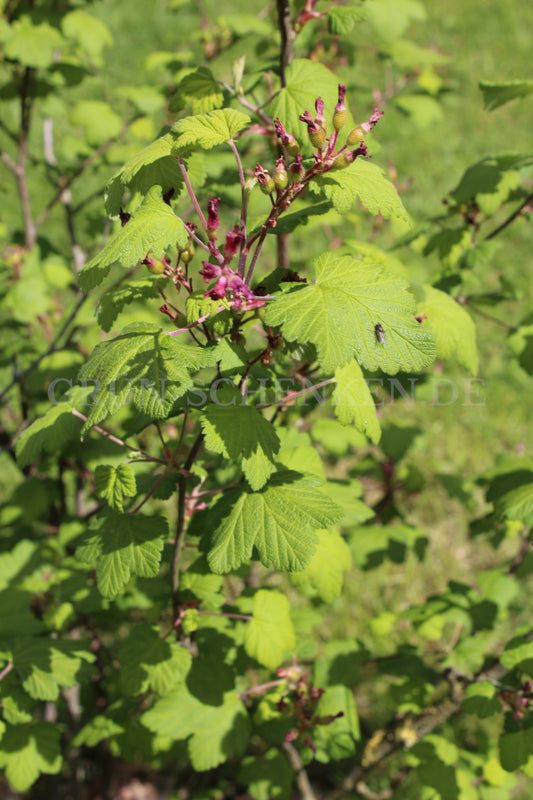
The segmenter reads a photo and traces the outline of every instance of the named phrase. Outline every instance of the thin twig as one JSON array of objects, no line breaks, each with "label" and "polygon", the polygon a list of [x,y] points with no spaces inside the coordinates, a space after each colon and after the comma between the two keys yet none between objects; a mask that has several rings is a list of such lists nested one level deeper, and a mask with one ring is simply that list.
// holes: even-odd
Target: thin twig
[{"label": "thin twig", "polygon": [[300,792],[301,800],[316,800],[316,796],[313,791],[306,770],[299,754],[295,747],[290,742],[284,742],[282,746],[295,773],[297,785]]},{"label": "thin twig", "polygon": [[10,660],[6,666],[0,673],[0,681],[9,674],[13,668],[13,664]]},{"label": "thin twig", "polygon": [[520,215],[523,209],[533,201],[533,193],[529,194],[519,207],[500,225],[493,231],[485,237],[485,240],[490,240],[496,236]]}]

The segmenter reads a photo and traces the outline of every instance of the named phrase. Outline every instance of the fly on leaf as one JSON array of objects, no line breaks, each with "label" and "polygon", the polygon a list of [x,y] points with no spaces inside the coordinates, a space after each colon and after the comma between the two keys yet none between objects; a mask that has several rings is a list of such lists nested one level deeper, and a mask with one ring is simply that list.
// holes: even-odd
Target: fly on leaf
[{"label": "fly on leaf", "polygon": [[383,344],[386,342],[386,338],[384,330],[381,324],[382,323],[377,323],[374,328],[376,339],[378,343]]}]

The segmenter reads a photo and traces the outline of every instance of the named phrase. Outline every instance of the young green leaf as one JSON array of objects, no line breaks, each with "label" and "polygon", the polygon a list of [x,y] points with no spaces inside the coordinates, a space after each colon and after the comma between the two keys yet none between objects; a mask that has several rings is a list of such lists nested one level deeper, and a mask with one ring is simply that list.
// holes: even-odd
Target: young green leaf
[{"label": "young green leaf", "polygon": [[512,80],[495,82],[489,81],[479,81],[479,87],[483,93],[484,105],[487,110],[493,110],[514,99],[520,97],[525,97],[533,92],[533,80]]},{"label": "young green leaf", "polygon": [[96,310],[96,318],[99,325],[105,332],[109,332],[119,314],[125,306],[131,303],[150,298],[155,298],[160,296],[158,289],[160,284],[157,280],[151,279],[145,280],[133,281],[112,292],[105,292],[102,296]]},{"label": "young green leaf", "polygon": [[478,369],[478,364],[474,323],[466,310],[457,303],[453,298],[441,291],[430,286],[425,286],[421,288],[423,295],[418,304],[418,311],[427,314],[428,323],[435,337],[436,352],[437,358],[446,359],[454,355],[458,361],[468,368],[471,373],[475,375]]},{"label": "young green leaf", "polygon": [[[304,58],[298,58],[293,60],[286,70],[286,84],[276,96],[268,109],[270,115],[273,119],[279,117],[286,130],[296,138],[303,151],[309,150],[307,125],[299,120],[299,115],[306,111],[314,109],[316,99],[320,95],[325,104],[324,113],[327,119],[331,119],[338,97],[338,86],[341,82],[336,75],[323,64]],[[348,111],[346,126],[348,130],[354,126],[352,115]]]},{"label": "young green leaf", "polygon": [[381,436],[381,428],[377,417],[375,404],[367,383],[357,362],[353,360],[346,365],[337,369],[335,373],[336,387],[333,396],[335,414],[343,425],[354,424],[356,428],[367,436],[374,444],[378,443]]},{"label": "young green leaf", "polygon": [[[225,692],[221,700],[215,704],[203,702],[187,690],[186,686],[182,685],[176,690],[157,701],[152,708],[142,715],[142,722],[153,733],[176,740],[189,739],[188,748],[191,761],[194,769],[203,772],[214,768],[230,758],[233,754],[238,755],[242,753],[248,741],[250,729],[248,715],[244,706],[234,689]],[[213,672],[212,680],[216,681],[216,672]]]},{"label": "young green leaf", "polygon": [[223,105],[224,97],[221,85],[214,77],[210,69],[201,65],[197,70],[184,77],[181,81],[169,104],[170,112],[181,111],[186,105],[190,104],[194,115],[206,114],[214,109],[218,109]]},{"label": "young green leaf", "polygon": [[246,785],[253,800],[270,800],[274,798],[278,800],[289,800],[292,795],[291,791],[294,778],[294,773],[284,753],[276,748],[272,748],[265,753],[258,756],[249,756],[243,759],[241,768],[237,777],[238,782]]},{"label": "young green leaf", "polygon": [[147,323],[134,323],[125,328],[117,337],[98,344],[78,375],[81,381],[96,381],[85,431],[130,401],[138,410],[150,417],[165,417],[176,400],[192,388],[193,384],[189,373],[214,364],[215,351],[186,345],[178,341],[178,337],[170,336],[156,325]]},{"label": "young green leaf", "polygon": [[367,12],[363,5],[348,5],[346,6],[334,6],[329,10],[327,20],[328,28],[328,32],[334,35],[345,35],[351,32],[356,23],[364,20],[367,16]]},{"label": "young green leaf", "polygon": [[138,191],[145,195],[152,186],[159,185],[164,193],[174,188],[175,196],[179,195],[184,182],[182,174],[176,159],[172,154],[172,150],[175,144],[175,138],[170,134],[166,134],[153,142],[128,161],[110,180],[106,187],[106,208],[111,217],[118,217],[124,192],[128,188],[132,194]]},{"label": "young green leaf", "polygon": [[352,562],[350,549],[342,537],[334,530],[321,530],[317,532],[318,540],[316,550],[304,571],[291,573],[291,581],[298,588],[305,592],[317,593],[325,603],[331,603],[341,595],[343,584],[343,573],[349,570]]},{"label": "young green leaf", "polygon": [[410,218],[404,206],[393,183],[386,177],[382,168],[366,160],[359,158],[344,170],[319,176],[311,182],[310,187],[311,191],[319,192],[332,202],[336,210],[341,214],[346,214],[358,198],[367,211],[374,215],[380,214],[386,218],[394,217],[410,225]]},{"label": "young green leaf", "polygon": [[26,636],[16,640],[13,646],[13,664],[22,681],[22,685],[29,695],[35,699],[53,701],[58,699],[60,687],[71,687],[75,685],[78,674],[84,662],[91,663],[96,659],[81,642],[58,641],[36,638]]},{"label": "young green leaf", "polygon": [[286,471],[276,473],[262,491],[254,493],[246,490],[238,489],[226,493],[209,511],[204,521],[205,526],[214,531],[212,535],[212,545],[208,555],[209,564],[215,573],[228,572],[251,560],[254,546],[262,563],[280,570],[299,570],[304,568],[313,554],[317,541],[315,529],[328,527],[338,521],[342,515],[342,510],[317,488],[324,482],[317,478]]},{"label": "young green leaf", "polygon": [[[328,373],[354,359],[370,370],[380,369],[392,375],[401,370],[420,370],[433,362],[435,355],[435,345],[431,331],[414,319],[415,306],[413,297],[407,290],[406,282],[397,276],[386,272],[382,267],[346,256],[340,257],[325,253],[315,261],[316,280],[311,284],[294,287],[286,294],[279,295],[268,305],[264,320],[270,325],[282,325],[283,336],[290,341],[311,342],[317,347],[319,361]],[[385,342],[377,341],[376,334],[376,323],[381,323],[385,333]]]},{"label": "young green leaf", "polygon": [[172,131],[178,135],[178,140],[173,149],[179,151],[191,147],[205,149],[209,149],[230,141],[237,133],[249,124],[250,119],[247,115],[232,109],[224,109],[220,110],[213,110],[206,114],[190,117],[180,120],[173,126]]},{"label": "young green leaf", "polygon": [[510,491],[499,497],[496,503],[496,512],[500,515],[512,520],[520,520],[529,526],[533,523],[533,483],[529,483]]},{"label": "young green leaf", "polygon": [[250,657],[272,670],[279,666],[295,647],[295,639],[293,627],[290,617],[290,606],[286,596],[274,590],[260,590],[254,595],[252,610],[253,618],[250,622],[246,623],[244,639],[245,650]]},{"label": "young green leaf", "polygon": [[209,405],[202,416],[201,422],[204,435],[206,448],[233,460],[241,460],[243,471],[252,490],[257,491],[261,489],[275,469],[274,458],[279,449],[279,440],[273,427],[255,408],[240,404],[242,397],[238,394],[229,398],[220,405]]},{"label": "young green leaf", "polygon": [[79,275],[80,287],[87,292],[102,282],[109,272],[112,265],[118,262],[124,268],[132,267],[149,254],[155,258],[161,257],[169,246],[177,243],[182,249],[187,246],[188,234],[183,222],[162,199],[162,191],[160,186],[152,186],[142,203],[130,220],[110,239],[103,249],[86,264]]},{"label": "young green leaf", "polygon": [[99,590],[104,597],[113,598],[122,592],[132,575],[144,577],[155,577],[158,573],[164,541],[168,534],[167,520],[160,516],[121,515],[106,509],[93,523],[76,552],[76,557],[81,561],[95,566]]},{"label": "young green leaf", "polygon": [[26,792],[37,779],[41,773],[48,774],[58,774],[62,765],[60,734],[60,728],[48,722],[38,722],[30,725],[19,725],[7,728],[0,741],[0,767],[5,768],[6,777],[11,787],[18,792]]},{"label": "young green leaf", "polygon": [[123,513],[123,502],[125,497],[135,497],[137,490],[135,475],[132,465],[123,464],[116,467],[112,465],[100,464],[95,468],[94,477],[95,488],[97,495],[106,500],[109,504],[111,508],[120,513]]},{"label": "young green leaf", "polygon": [[68,402],[62,402],[49,408],[44,415],[33,422],[29,427],[25,429],[16,442],[15,449],[18,464],[22,468],[32,463],[43,453],[53,454],[61,452],[67,443],[75,437],[79,430],[79,423],[72,414],[72,404]]},{"label": "young green leaf", "polygon": [[132,629],[127,639],[119,645],[116,657],[121,666],[120,673],[121,684],[127,695],[139,695],[151,690],[161,696],[167,694],[184,681],[192,662],[190,651],[174,642],[171,643],[162,639],[157,628],[143,624]]}]

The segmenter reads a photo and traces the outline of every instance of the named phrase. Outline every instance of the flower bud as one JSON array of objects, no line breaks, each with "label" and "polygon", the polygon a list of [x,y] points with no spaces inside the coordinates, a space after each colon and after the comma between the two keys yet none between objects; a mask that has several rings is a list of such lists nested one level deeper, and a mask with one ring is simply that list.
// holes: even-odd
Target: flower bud
[{"label": "flower bud", "polygon": [[274,126],[276,135],[280,140],[283,147],[288,154],[294,157],[299,153],[299,146],[293,135],[287,132],[278,118],[274,121]]},{"label": "flower bud", "polygon": [[325,106],[324,102],[321,97],[318,97],[315,103],[316,116],[314,122],[327,134],[327,129],[326,120],[323,112]]},{"label": "flower bud", "polygon": [[195,251],[194,245],[190,240],[188,244],[184,250],[180,252],[180,259],[182,263],[187,264],[191,261],[194,255]]},{"label": "flower bud", "polygon": [[306,111],[304,115],[300,115],[299,119],[307,124],[308,128],[308,136],[313,146],[320,149],[326,144],[326,132],[317,122],[312,119],[308,111]]},{"label": "flower bud", "polygon": [[347,115],[344,100],[346,92],[346,87],[339,83],[338,90],[338,101],[333,115],[332,122],[335,131],[339,131],[343,128],[346,121],[346,117]]},{"label": "flower bud", "polygon": [[288,180],[287,170],[285,164],[283,157],[276,160],[276,168],[274,172],[273,178],[275,187],[279,190],[283,190],[287,186]]},{"label": "flower bud", "polygon": [[304,175],[305,171],[301,154],[298,154],[295,161],[289,165],[288,170],[288,179],[291,184],[297,183],[301,181]]},{"label": "flower bud", "polygon": [[361,126],[358,126],[352,130],[348,135],[346,142],[347,146],[352,146],[362,141],[365,135],[365,132]]},{"label": "flower bud", "polygon": [[254,174],[259,184],[261,191],[265,194],[270,195],[274,191],[275,187],[274,182],[272,178],[267,171],[262,166],[258,164],[255,169]]},{"label": "flower bud", "polygon": [[167,262],[163,260],[153,258],[149,256],[147,256],[142,260],[142,264],[148,267],[148,268],[152,274],[159,275],[164,274],[166,267],[169,266]]},{"label": "flower bud", "polygon": [[237,253],[243,238],[242,233],[239,232],[239,226],[235,225],[233,231],[227,233],[224,249],[224,255],[226,260],[231,260]]},{"label": "flower bud", "polygon": [[209,197],[207,211],[208,214],[207,225],[208,238],[212,241],[216,239],[219,225],[218,208],[220,202],[220,198],[212,198],[211,195]]}]

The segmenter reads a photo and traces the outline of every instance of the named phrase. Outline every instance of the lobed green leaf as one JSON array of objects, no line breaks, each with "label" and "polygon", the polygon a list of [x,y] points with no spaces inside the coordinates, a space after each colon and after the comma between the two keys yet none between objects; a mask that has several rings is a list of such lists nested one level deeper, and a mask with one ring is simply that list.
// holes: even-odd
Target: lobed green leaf
[{"label": "lobed green leaf", "polygon": [[80,286],[86,292],[102,282],[109,272],[111,266],[118,262],[122,267],[127,268],[134,266],[149,254],[156,258],[161,257],[169,246],[176,244],[184,249],[188,240],[188,234],[183,222],[162,199],[162,191],[160,186],[152,186],[139,208],[132,217],[109,241],[102,250],[85,265],[79,275]]},{"label": "lobed green leaf", "polygon": [[324,483],[321,479],[288,471],[283,471],[275,474],[261,491],[255,493],[241,489],[228,492],[210,510],[203,521],[207,529],[212,531],[212,545],[208,554],[208,562],[215,573],[228,572],[251,560],[254,547],[257,551],[259,559],[265,566],[273,566],[279,570],[302,570],[309,561],[315,549],[317,541],[315,529],[328,527],[339,520],[343,511],[318,489]]},{"label": "lobed green leaf", "polygon": [[[346,256],[340,257],[327,253],[318,258],[315,263],[316,280],[311,285],[293,287],[287,294],[278,295],[267,307],[265,321],[270,325],[282,325],[283,336],[290,341],[311,342],[317,347],[318,358],[323,368],[329,372],[345,365],[354,359],[370,370],[381,369],[390,374],[403,370],[418,371],[431,364],[435,357],[435,345],[431,331],[416,321],[414,299],[407,289],[406,282],[397,276],[386,272],[381,266]],[[378,342],[374,326],[381,324],[385,333],[385,343]]]},{"label": "lobed green leaf", "polygon": [[155,577],[158,573],[164,542],[168,534],[168,523],[162,516],[121,515],[110,510],[104,510],[93,523],[76,551],[76,557],[81,561],[95,566],[99,591],[104,597],[113,598],[120,594],[133,575],[144,577]]}]

